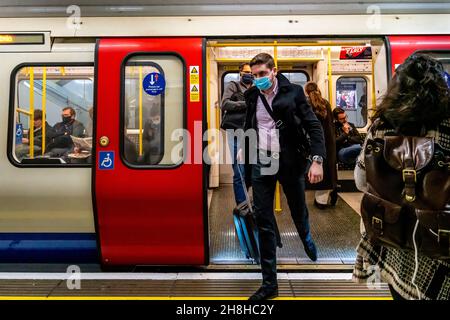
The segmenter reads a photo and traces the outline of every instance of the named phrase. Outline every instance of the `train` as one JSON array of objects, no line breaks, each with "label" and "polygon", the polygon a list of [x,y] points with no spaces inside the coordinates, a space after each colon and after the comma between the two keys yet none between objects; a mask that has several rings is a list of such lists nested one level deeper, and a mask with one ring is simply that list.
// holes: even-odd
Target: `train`
[{"label": "train", "polygon": [[[224,86],[238,77],[238,66],[261,51],[274,55],[278,69],[293,82],[303,85],[310,80],[316,81],[333,108],[344,104],[350,120],[363,134],[370,125],[370,119],[397,66],[413,53],[424,52],[442,61],[446,69],[450,73],[450,14],[405,14],[381,15],[378,27],[370,26],[366,14],[340,15],[331,13],[327,15],[292,15],[117,17],[84,17],[72,24],[67,17],[32,18],[0,18],[0,262],[49,262],[98,263],[104,268],[120,266],[204,266],[246,264],[237,246],[231,219],[231,193],[222,191],[230,181],[230,166],[221,160],[228,156],[220,131],[220,99]],[[51,126],[61,122],[61,112],[68,107],[75,111],[75,119],[85,128],[85,134],[72,142],[84,151],[56,155],[46,144],[45,134],[41,145],[31,145],[36,129],[35,110],[42,110],[44,127],[46,122]],[[154,117],[159,138],[149,158],[142,162],[145,151],[147,119]],[[301,264],[301,259],[288,252],[285,264]],[[352,180],[351,170],[340,174],[346,175],[343,180]],[[30,144],[24,153],[20,154],[24,141]],[[223,253],[232,246],[232,259]],[[204,162],[204,149],[211,163]],[[180,134],[173,136],[178,129],[183,129]]]}]

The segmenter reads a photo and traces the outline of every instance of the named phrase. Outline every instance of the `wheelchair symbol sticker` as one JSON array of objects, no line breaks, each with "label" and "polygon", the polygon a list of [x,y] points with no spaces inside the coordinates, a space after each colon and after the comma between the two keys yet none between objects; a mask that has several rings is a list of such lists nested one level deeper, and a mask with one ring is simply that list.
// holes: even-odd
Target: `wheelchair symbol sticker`
[{"label": "wheelchair symbol sticker", "polygon": [[99,169],[102,170],[110,170],[114,169],[114,152],[112,151],[103,151],[99,152]]}]

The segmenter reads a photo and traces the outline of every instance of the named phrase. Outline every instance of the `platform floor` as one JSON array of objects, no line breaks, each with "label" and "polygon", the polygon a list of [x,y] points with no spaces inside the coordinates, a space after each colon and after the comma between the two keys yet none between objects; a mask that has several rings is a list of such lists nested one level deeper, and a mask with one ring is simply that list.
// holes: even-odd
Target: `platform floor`
[{"label": "platform floor", "polygon": [[[149,299],[247,299],[259,286],[261,282],[259,274],[244,274],[214,274],[207,276],[195,274],[185,275],[176,274],[172,276],[165,274],[157,275],[145,274],[141,276],[137,274],[120,275],[110,274],[90,277],[83,274],[77,289],[73,280],[53,274],[49,277],[43,276],[31,276],[25,277],[21,275],[14,280],[14,276],[5,277],[0,274],[0,300],[16,299]],[[365,284],[353,283],[350,278],[351,274],[323,275],[314,274],[312,275],[281,273],[279,277],[279,299],[391,299],[388,288],[384,283],[369,287]]]}]

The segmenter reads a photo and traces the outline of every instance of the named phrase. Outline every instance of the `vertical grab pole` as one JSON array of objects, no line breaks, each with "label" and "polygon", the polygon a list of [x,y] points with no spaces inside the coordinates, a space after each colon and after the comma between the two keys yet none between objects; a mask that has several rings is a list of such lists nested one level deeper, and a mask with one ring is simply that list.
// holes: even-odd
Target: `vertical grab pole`
[{"label": "vertical grab pole", "polygon": [[[370,117],[373,113],[376,109],[376,100],[377,102],[376,96],[376,92],[375,73],[375,52],[372,52],[372,75],[371,80],[372,84],[371,88],[372,96],[372,105]],[[369,119],[369,115],[367,115],[368,117]]]},{"label": "vertical grab pole", "polygon": [[34,157],[34,67],[30,67],[30,78],[29,101],[30,107],[29,105],[30,110],[29,125],[29,148],[30,146],[29,155],[32,160]]},{"label": "vertical grab pole", "polygon": [[42,153],[40,154],[44,155],[46,146],[46,76],[47,78],[46,71],[46,67],[43,68],[42,89],[42,130]]},{"label": "vertical grab pole", "polygon": [[142,94],[143,88],[142,81],[143,71],[143,67],[139,65],[139,155],[142,156],[143,152],[143,109]]},{"label": "vertical grab pole", "polygon": [[[280,213],[282,212],[281,201],[281,190],[279,181],[278,180],[276,184],[275,197],[275,212]],[[274,41],[274,58],[275,66],[277,69],[278,72],[278,50],[277,41]]]},{"label": "vertical grab pole", "polygon": [[328,99],[330,103],[331,107],[332,106],[334,105],[332,97],[333,97],[332,92],[332,73],[331,54],[331,47],[328,47],[328,86]]}]

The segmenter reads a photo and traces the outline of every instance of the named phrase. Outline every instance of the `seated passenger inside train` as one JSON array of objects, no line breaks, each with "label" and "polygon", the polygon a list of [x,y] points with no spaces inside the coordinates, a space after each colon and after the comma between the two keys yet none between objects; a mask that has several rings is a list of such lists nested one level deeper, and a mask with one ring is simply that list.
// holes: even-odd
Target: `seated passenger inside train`
[{"label": "seated passenger inside train", "polygon": [[363,140],[356,127],[354,124],[348,121],[348,118],[345,112],[342,108],[337,107],[333,111],[335,128],[336,140],[336,147],[337,157],[339,161],[343,163],[352,165],[356,163],[356,160],[362,149]]},{"label": "seated passenger inside train", "polygon": [[76,113],[74,108],[69,106],[62,109],[62,121],[55,124],[54,127],[55,132],[55,136],[50,144],[48,145],[46,154],[51,157],[59,157],[68,160],[68,154],[74,149],[74,144],[71,136],[82,138],[86,137],[87,132],[84,126],[80,121],[76,120]]},{"label": "seated passenger inside train", "polygon": [[[42,123],[43,117],[42,110],[36,109],[34,112],[34,131],[33,129],[34,135],[33,139],[34,143],[33,149],[36,156],[42,152]],[[21,140],[21,143],[16,143],[15,154],[19,161],[29,156],[30,154],[30,132],[28,132],[28,138],[23,137]],[[45,121],[45,143],[47,146],[56,135],[56,131]]]}]

